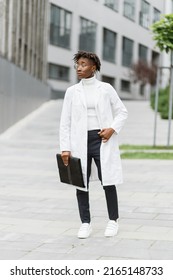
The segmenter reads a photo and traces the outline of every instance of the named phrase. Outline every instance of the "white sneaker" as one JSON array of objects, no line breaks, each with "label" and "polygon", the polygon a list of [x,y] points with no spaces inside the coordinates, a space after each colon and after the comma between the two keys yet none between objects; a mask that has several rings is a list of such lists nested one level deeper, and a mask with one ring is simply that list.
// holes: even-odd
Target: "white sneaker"
[{"label": "white sneaker", "polygon": [[107,225],[104,235],[106,236],[104,237],[112,237],[116,235],[117,235],[119,226],[118,227],[118,222],[114,221],[115,220],[110,220]]},{"label": "white sneaker", "polygon": [[82,239],[87,238],[90,236],[90,235],[92,231],[91,225],[88,223],[82,223],[82,224],[78,232],[78,238],[84,238]]}]

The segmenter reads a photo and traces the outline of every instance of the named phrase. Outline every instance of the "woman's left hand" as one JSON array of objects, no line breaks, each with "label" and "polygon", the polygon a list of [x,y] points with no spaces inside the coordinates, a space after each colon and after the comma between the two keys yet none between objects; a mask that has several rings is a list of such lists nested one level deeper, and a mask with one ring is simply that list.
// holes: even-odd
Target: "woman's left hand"
[{"label": "woman's left hand", "polygon": [[110,138],[115,131],[113,128],[104,128],[98,133],[102,139],[103,143],[106,143]]}]

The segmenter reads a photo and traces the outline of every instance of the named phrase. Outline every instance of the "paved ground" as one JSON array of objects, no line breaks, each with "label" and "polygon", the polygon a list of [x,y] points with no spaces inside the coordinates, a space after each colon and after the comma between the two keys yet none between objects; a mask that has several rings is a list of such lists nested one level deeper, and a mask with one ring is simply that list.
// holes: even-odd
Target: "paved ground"
[{"label": "paved ground", "polygon": [[[62,101],[50,101],[2,135],[0,137],[0,259],[33,260],[52,259],[56,260],[85,259],[89,260],[136,259],[168,259],[173,260],[173,184],[172,179],[173,161],[157,160],[123,160],[124,184],[118,188],[120,215],[120,228],[118,236],[114,238],[106,239],[103,235],[107,220],[107,214],[104,196],[101,186],[97,183],[92,184],[90,193],[93,231],[92,236],[85,240],[77,239],[76,234],[80,225],[74,188],[67,185],[62,185],[59,181],[55,158],[55,154],[58,150],[58,127]],[[121,134],[120,143],[133,144],[153,144],[153,131],[154,115],[149,106],[148,102],[142,102],[126,101],[125,103],[129,111],[129,119]],[[159,119],[157,144],[166,144],[167,122]]]}]

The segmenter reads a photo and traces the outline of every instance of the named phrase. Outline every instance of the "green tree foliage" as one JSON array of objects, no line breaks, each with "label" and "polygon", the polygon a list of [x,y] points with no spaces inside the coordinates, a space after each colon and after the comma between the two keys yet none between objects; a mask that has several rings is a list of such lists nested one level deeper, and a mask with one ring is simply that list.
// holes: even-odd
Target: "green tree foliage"
[{"label": "green tree foliage", "polygon": [[151,29],[154,35],[153,38],[156,42],[156,46],[162,51],[166,51],[168,53],[169,51],[173,51],[173,14],[168,14],[161,18],[161,20],[154,23],[151,27]]},{"label": "green tree foliage", "polygon": [[[173,53],[173,14],[169,14],[164,16],[163,16],[160,21],[155,22],[151,27],[151,29],[153,33],[153,38],[156,42],[156,46],[161,50],[159,51],[164,51]],[[168,119],[169,111],[169,102],[170,86],[169,86],[164,89],[159,90],[159,94],[158,111],[160,112],[161,118],[166,119]],[[151,94],[151,106],[154,110],[155,98],[155,94]],[[173,54],[171,57],[173,58]],[[172,117],[173,119],[173,115],[172,113]]]},{"label": "green tree foliage", "polygon": [[[169,90],[170,92],[169,86],[164,89],[160,89],[159,93],[158,108],[158,112],[159,112],[162,119],[168,119],[169,105]],[[153,94],[155,93],[151,94],[150,98],[150,102],[151,106],[153,109],[154,111],[155,103],[155,94]],[[172,117],[173,119],[173,115],[172,113]]]}]

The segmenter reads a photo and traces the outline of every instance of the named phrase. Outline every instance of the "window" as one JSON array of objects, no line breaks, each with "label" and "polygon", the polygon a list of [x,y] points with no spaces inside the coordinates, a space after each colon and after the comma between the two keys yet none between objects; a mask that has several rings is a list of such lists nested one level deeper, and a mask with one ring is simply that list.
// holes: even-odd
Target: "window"
[{"label": "window", "polygon": [[81,19],[81,28],[79,40],[79,48],[80,50],[84,50],[94,52],[95,50],[96,32],[96,23],[93,22],[89,20],[82,18]]},{"label": "window", "polygon": [[123,37],[123,43],[122,58],[122,65],[127,67],[131,67],[133,56],[133,41],[125,37]]},{"label": "window", "polygon": [[135,0],[124,0],[124,16],[132,20],[134,20],[135,16]]},{"label": "window", "polygon": [[115,78],[103,75],[102,77],[102,81],[105,82],[109,83],[110,84],[114,87],[115,85]]},{"label": "window", "polygon": [[146,85],[142,84],[141,83],[139,91],[141,96],[144,96],[145,94],[145,86]]},{"label": "window", "polygon": [[51,10],[50,29],[50,42],[51,44],[65,48],[70,48],[70,44],[71,28],[71,21],[72,17],[71,13],[54,5],[51,5]]},{"label": "window", "polygon": [[148,28],[150,23],[149,16],[150,11],[150,7],[149,3],[144,0],[141,0],[141,8],[139,20],[140,25],[145,28]]},{"label": "window", "polygon": [[160,57],[159,53],[158,53],[154,51],[152,51],[152,65],[158,66],[159,62],[159,55]]},{"label": "window", "polygon": [[161,12],[155,8],[154,7],[153,14],[153,23],[154,23],[160,20],[160,18]]},{"label": "window", "polygon": [[121,80],[121,90],[126,92],[130,92],[130,82],[126,80]]},{"label": "window", "polygon": [[105,6],[106,6],[116,11],[118,11],[118,8],[119,0],[105,0]]},{"label": "window", "polygon": [[52,79],[65,81],[69,81],[69,68],[64,66],[54,64],[50,63],[49,66],[49,79]]},{"label": "window", "polygon": [[139,60],[141,60],[147,62],[147,58],[148,48],[143,45],[139,44]]},{"label": "window", "polygon": [[115,62],[115,58],[116,42],[116,33],[109,30],[105,28],[103,30],[103,59],[107,61],[114,62]]}]

